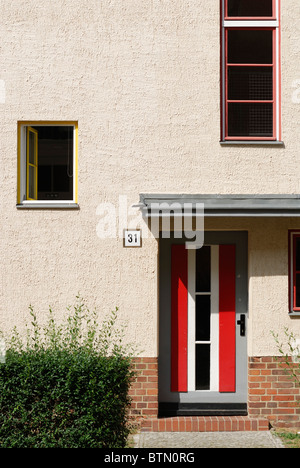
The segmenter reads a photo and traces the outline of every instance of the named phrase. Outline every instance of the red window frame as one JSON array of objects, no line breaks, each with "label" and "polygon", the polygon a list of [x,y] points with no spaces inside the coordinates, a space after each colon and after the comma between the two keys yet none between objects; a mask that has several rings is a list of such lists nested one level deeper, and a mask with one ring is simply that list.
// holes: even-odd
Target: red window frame
[{"label": "red window frame", "polygon": [[[279,58],[280,36],[277,37],[277,31],[280,31],[280,0],[272,0],[272,16],[268,17],[232,17],[228,16],[228,0],[221,0],[222,24],[222,39],[223,45],[222,49],[221,66],[222,86],[221,93],[222,97],[221,108],[221,141],[234,141],[238,142],[247,141],[267,141],[280,141],[281,135],[280,102],[280,65]],[[261,63],[230,63],[228,60],[228,31],[232,30],[267,30],[272,31],[272,63],[267,64]],[[228,99],[229,67],[268,67],[272,68],[272,99],[264,100]],[[265,136],[239,135],[229,135],[229,104],[235,103],[272,104],[272,135]],[[277,27],[273,24],[278,22]],[[226,25],[227,20],[230,24]]]},{"label": "red window frame", "polygon": [[300,239],[300,230],[289,231],[289,307],[290,313],[300,313],[300,306],[296,307],[296,296],[297,292],[296,275],[300,274],[300,270],[296,270],[296,243],[297,239]]},{"label": "red window frame", "polygon": [[245,16],[241,17],[237,16],[228,16],[228,0],[225,0],[225,8],[224,19],[227,20],[232,20],[230,19],[239,20],[252,20],[256,21],[257,20],[275,20],[276,18],[275,11],[276,13],[276,0],[272,0],[272,12],[273,12],[272,16],[264,17],[266,16],[254,16],[256,17],[248,16],[250,17]]},{"label": "red window frame", "polygon": [[[237,27],[233,28],[229,27],[225,31],[225,107],[226,105],[225,114],[225,139],[228,140],[271,140],[271,141],[276,139],[276,73],[276,29],[264,27],[250,28]],[[245,100],[241,99],[237,100],[228,99],[228,77],[229,67],[268,67],[272,68],[273,74],[273,83],[272,100]],[[272,43],[273,47],[272,54],[272,64],[256,63],[228,63],[228,30],[247,30],[258,31],[263,30],[272,31]],[[228,108],[230,103],[238,103],[236,104],[244,103],[263,104],[265,103],[272,104],[273,114],[273,123],[272,128],[273,132],[272,136],[233,136],[228,134],[229,132],[228,128],[229,112]]]}]

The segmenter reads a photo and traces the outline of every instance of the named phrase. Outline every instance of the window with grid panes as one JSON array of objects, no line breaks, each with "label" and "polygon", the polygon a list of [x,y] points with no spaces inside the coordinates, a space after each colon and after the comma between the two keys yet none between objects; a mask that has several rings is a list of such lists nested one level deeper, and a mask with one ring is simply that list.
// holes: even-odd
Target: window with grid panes
[{"label": "window with grid panes", "polygon": [[280,140],[279,96],[279,0],[222,0],[222,7],[222,97],[222,140]]}]

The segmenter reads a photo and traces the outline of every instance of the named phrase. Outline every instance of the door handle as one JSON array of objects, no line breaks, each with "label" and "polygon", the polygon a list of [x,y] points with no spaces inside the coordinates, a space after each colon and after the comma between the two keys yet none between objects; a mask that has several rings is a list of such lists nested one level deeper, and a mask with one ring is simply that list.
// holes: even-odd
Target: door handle
[{"label": "door handle", "polygon": [[237,324],[240,325],[240,336],[245,336],[246,330],[246,316],[245,314],[241,314],[240,316],[240,320],[237,321]]}]

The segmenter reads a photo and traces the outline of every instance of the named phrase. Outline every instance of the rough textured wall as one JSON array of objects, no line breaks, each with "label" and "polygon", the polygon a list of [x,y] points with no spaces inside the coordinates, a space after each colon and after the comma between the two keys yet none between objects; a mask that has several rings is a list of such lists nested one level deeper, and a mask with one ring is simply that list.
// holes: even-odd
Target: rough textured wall
[{"label": "rough textured wall", "polygon": [[[128,196],[128,206],[139,201],[139,192],[198,193],[299,193],[298,131],[300,107],[297,81],[300,77],[299,60],[299,0],[282,0],[282,124],[284,147],[220,147],[220,67],[219,0],[188,0],[57,0],[50,2],[33,0],[1,1],[0,36],[0,129],[0,166],[2,194],[0,201],[1,233],[0,328],[9,328],[28,316],[27,309],[30,303],[44,316],[50,303],[61,315],[66,305],[73,303],[78,292],[103,314],[116,306],[120,306],[120,320],[129,322],[129,339],[137,341],[145,356],[157,356],[157,241],[148,237],[139,250],[124,250],[121,239],[100,239],[97,234],[99,204],[110,201],[118,210],[119,194]],[[79,125],[79,211],[21,211],[16,209],[17,175],[17,122],[23,120],[77,120]],[[287,240],[285,226],[278,233],[274,224],[250,224],[250,272],[252,332],[250,347],[254,354],[272,352],[260,326],[287,323],[286,306],[286,255]],[[271,249],[268,240],[271,236],[279,250],[274,249],[275,257],[262,265],[261,254]],[[274,262],[279,275],[268,277]],[[300,227],[300,222],[287,223],[293,228]]]}]

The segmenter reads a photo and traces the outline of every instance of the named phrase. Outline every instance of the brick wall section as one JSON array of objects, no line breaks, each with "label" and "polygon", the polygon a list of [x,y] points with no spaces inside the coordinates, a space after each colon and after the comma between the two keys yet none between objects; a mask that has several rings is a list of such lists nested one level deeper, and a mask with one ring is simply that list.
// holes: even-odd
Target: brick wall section
[{"label": "brick wall section", "polygon": [[177,417],[161,418],[157,419],[153,418],[143,421],[140,428],[142,432],[216,432],[253,431],[269,431],[269,424],[267,420],[263,418],[252,419],[247,416],[229,416],[225,417],[221,416],[181,416]]},{"label": "brick wall section", "polygon": [[[278,428],[300,428],[300,388],[289,375],[287,372],[287,367],[282,358],[266,357],[249,357],[248,398],[248,409],[250,417],[263,417],[267,418],[272,426]],[[299,369],[299,365],[295,363],[295,369]]]},{"label": "brick wall section", "polygon": [[263,418],[259,418],[252,420],[247,417],[186,417],[158,418],[158,365],[157,358],[136,358],[133,363],[134,369],[136,372],[136,378],[132,384],[130,391],[130,396],[132,400],[130,416],[131,421],[135,428],[145,432],[189,432],[240,431],[249,430],[260,431],[269,429],[268,421]]},{"label": "brick wall section", "polygon": [[131,387],[130,394],[132,400],[130,416],[138,422],[140,422],[145,419],[157,418],[158,412],[158,362],[157,358],[149,358],[145,357],[143,358],[136,358],[133,363],[136,374],[136,378]]},{"label": "brick wall section", "polygon": [[283,362],[272,357],[250,357],[249,361],[248,384],[248,417],[208,418],[194,417],[158,419],[158,363],[157,358],[135,358],[134,365],[137,375],[131,387],[130,394],[132,401],[130,417],[144,430],[153,431],[173,430],[182,430],[186,431],[193,430],[199,431],[222,430],[267,430],[269,423],[276,428],[295,428],[300,430],[300,389],[288,375]]}]

